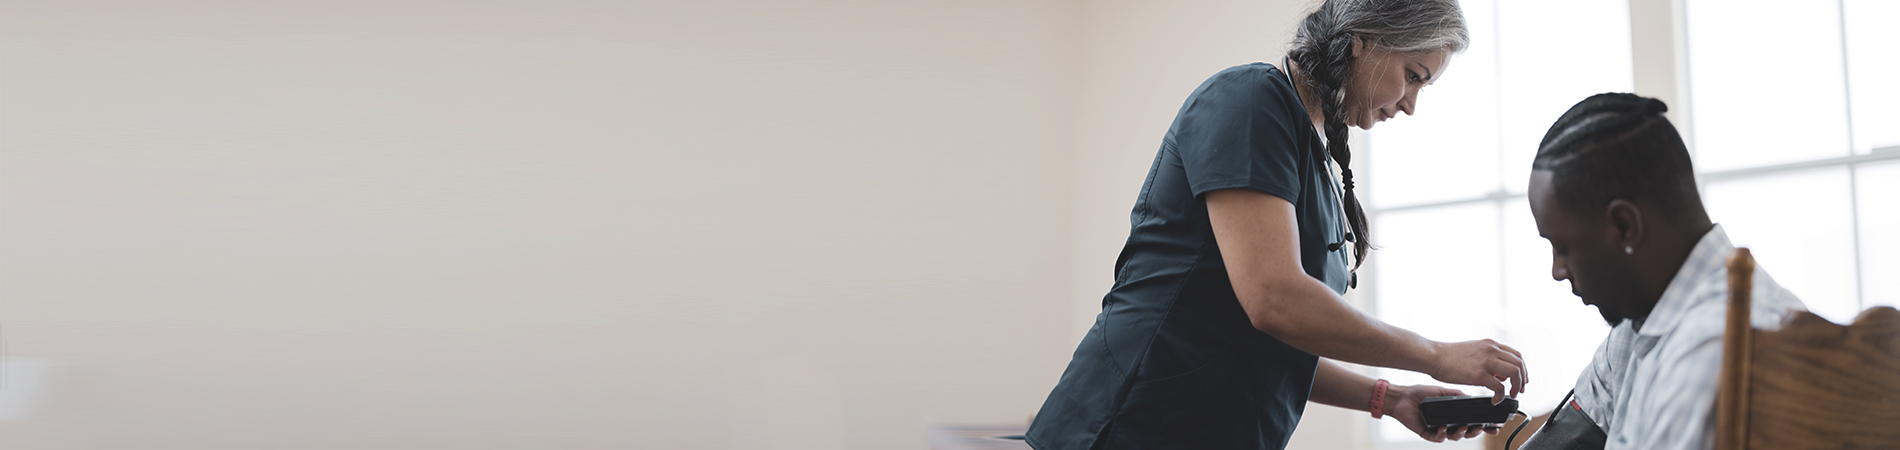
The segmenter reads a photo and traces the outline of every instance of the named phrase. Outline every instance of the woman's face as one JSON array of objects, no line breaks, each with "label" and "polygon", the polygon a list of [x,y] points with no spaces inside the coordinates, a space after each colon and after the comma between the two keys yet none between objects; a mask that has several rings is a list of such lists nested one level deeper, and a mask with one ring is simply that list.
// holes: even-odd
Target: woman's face
[{"label": "woman's face", "polygon": [[1441,77],[1448,64],[1450,49],[1411,53],[1389,51],[1370,46],[1362,39],[1354,42],[1353,50],[1354,56],[1351,81],[1348,85],[1345,102],[1347,125],[1369,130],[1377,123],[1396,116],[1402,112],[1408,115],[1415,114],[1420,88],[1431,84]]}]

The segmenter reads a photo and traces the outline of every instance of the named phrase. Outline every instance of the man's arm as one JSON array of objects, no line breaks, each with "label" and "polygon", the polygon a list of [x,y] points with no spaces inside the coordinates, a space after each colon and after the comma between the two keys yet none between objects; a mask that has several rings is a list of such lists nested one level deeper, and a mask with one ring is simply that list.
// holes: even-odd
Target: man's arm
[{"label": "man's arm", "polygon": [[[1439,343],[1371,317],[1353,308],[1327,286],[1303,272],[1299,256],[1300,246],[1293,205],[1285,199],[1249,189],[1226,189],[1207,193],[1206,200],[1214,233],[1236,295],[1255,327],[1292,346],[1320,356],[1372,366],[1387,367],[1426,373],[1443,382],[1490,387],[1496,402],[1521,392],[1528,377],[1521,355],[1514,349],[1487,339],[1457,343]],[[1511,388],[1507,390],[1503,380],[1510,380]]]},{"label": "man's arm", "polygon": [[1713,338],[1685,344],[1664,343],[1660,345],[1683,349],[1659,348],[1655,358],[1645,358],[1652,368],[1641,368],[1630,380],[1633,384],[1627,404],[1627,410],[1617,412],[1613,430],[1606,430],[1609,438],[1605,449],[1707,450],[1713,448],[1715,403],[1722,355],[1721,333],[1717,332]]}]

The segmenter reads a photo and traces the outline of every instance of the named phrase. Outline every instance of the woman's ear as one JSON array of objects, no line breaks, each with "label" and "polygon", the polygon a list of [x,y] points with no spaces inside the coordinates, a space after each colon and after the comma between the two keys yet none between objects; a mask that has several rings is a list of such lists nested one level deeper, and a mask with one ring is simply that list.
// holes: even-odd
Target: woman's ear
[{"label": "woman's ear", "polygon": [[1351,44],[1351,53],[1354,59],[1364,58],[1367,49],[1367,39],[1362,35],[1355,34]]},{"label": "woman's ear", "polygon": [[1621,198],[1612,200],[1606,208],[1606,213],[1617,234],[1615,242],[1625,254],[1634,254],[1640,247],[1645,233],[1645,229],[1641,211],[1633,202]]}]

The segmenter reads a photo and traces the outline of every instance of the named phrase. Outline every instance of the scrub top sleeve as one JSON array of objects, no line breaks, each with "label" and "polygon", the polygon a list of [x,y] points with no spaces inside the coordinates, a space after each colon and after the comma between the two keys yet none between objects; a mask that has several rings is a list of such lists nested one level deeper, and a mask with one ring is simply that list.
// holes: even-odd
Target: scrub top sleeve
[{"label": "scrub top sleeve", "polygon": [[1237,188],[1253,189],[1297,203],[1300,191],[1299,184],[1300,145],[1295,133],[1305,131],[1294,127],[1310,126],[1311,121],[1301,114],[1297,96],[1278,70],[1264,65],[1249,65],[1226,70],[1209,79],[1182,109],[1174,138],[1175,149],[1183,163],[1192,194],[1199,199],[1209,191]]}]

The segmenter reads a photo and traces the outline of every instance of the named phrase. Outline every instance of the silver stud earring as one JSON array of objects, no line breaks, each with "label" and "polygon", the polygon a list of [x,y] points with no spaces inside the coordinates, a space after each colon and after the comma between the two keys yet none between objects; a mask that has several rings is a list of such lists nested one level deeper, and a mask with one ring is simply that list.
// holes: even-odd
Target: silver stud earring
[{"label": "silver stud earring", "polygon": [[1625,253],[1628,254],[1633,255],[1634,251],[1632,246],[1626,246],[1625,249]]}]

